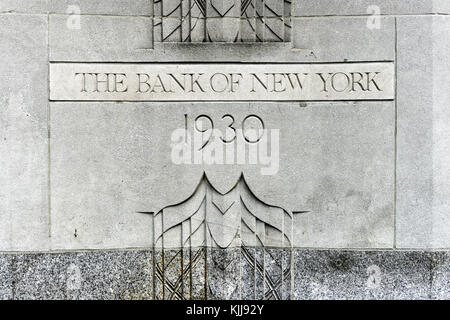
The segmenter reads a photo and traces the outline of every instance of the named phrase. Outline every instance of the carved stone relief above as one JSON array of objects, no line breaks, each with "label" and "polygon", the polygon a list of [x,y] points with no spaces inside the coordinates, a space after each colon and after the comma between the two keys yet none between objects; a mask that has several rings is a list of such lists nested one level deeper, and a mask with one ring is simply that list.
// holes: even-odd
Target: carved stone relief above
[{"label": "carved stone relief above", "polygon": [[287,0],[154,0],[154,42],[192,42],[196,43],[203,42],[291,42],[291,1]]}]

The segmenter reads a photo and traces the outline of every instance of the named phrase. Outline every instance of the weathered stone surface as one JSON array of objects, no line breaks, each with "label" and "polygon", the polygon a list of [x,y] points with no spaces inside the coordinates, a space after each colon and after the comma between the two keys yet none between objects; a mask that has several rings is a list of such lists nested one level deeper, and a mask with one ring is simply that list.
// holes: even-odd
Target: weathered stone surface
[{"label": "weathered stone surface", "polygon": [[153,16],[153,9],[152,0],[98,0],[94,1],[88,0],[0,0],[0,13],[19,13],[42,14],[54,13],[63,14],[75,14],[74,9],[79,10],[81,15],[89,15],[93,14],[104,15],[118,15],[141,16]]},{"label": "weathered stone surface", "polygon": [[434,12],[438,14],[449,14],[450,12],[450,2],[449,2],[445,0],[434,0]]},{"label": "weathered stone surface", "polygon": [[25,1],[9,0],[0,0],[0,13],[34,13],[32,14],[39,13],[48,13],[48,0],[29,0]]},{"label": "weathered stone surface", "polygon": [[46,0],[50,3],[48,4],[50,13],[57,13],[61,14],[68,13],[67,9],[71,6],[78,6],[80,10],[81,15],[108,15],[131,16],[153,16],[153,0],[98,0],[94,1],[90,0]]},{"label": "weathered stone surface", "polygon": [[[434,14],[438,13],[445,14],[450,12],[450,7],[447,0],[377,0],[373,1],[365,0],[318,0],[304,0],[300,1],[292,1],[293,5],[293,16],[297,17],[308,16],[363,15],[369,15],[375,12],[367,10],[372,6],[376,6],[380,8],[380,13],[384,15],[389,14]],[[68,6],[73,5],[79,6],[82,14],[117,15],[142,16],[153,16],[153,7],[152,0],[99,0],[95,1],[87,0],[78,0],[74,1],[64,0],[29,0],[25,1],[9,0],[2,0],[0,3],[0,13],[6,12],[27,13],[67,13]],[[240,17],[241,14],[239,10],[240,6],[236,6],[231,10],[226,10],[226,5],[236,0],[228,0],[224,1],[217,1],[216,8],[223,9],[227,12],[227,17]],[[281,15],[283,10],[276,1],[275,6],[271,6],[272,12],[266,9],[268,17],[274,11]],[[208,12],[208,17],[218,17],[219,13],[211,8]],[[254,11],[254,7],[250,5],[246,12],[249,14]],[[180,0],[172,0],[169,4],[172,2],[178,4]],[[262,7],[258,12],[261,14],[265,13]]]},{"label": "weathered stone surface", "polygon": [[[434,150],[433,163],[434,174],[433,181],[434,194],[433,199],[433,223],[432,246],[435,248],[448,248],[450,245],[450,187],[449,183],[450,179],[450,110],[449,106],[450,98],[450,84],[449,80],[450,68],[450,60],[447,58],[450,51],[450,17],[433,17],[433,24],[433,96],[433,146]],[[446,3],[450,6],[450,2]]]},{"label": "weathered stone surface", "polygon": [[[52,143],[51,158],[53,169],[51,173],[52,199],[52,243],[59,248],[102,248],[152,245],[152,226],[151,215],[144,215],[137,212],[159,212],[163,207],[184,202],[193,194],[205,170],[212,185],[221,192],[227,192],[234,187],[243,170],[252,193],[268,204],[282,207],[289,211],[309,211],[294,217],[294,246],[389,247],[393,245],[393,196],[394,108],[391,102],[364,102],[360,103],[311,103],[301,107],[296,104],[261,103],[257,104],[235,103],[227,105],[227,112],[235,117],[237,126],[249,114],[257,114],[262,118],[267,128],[280,129],[280,159],[278,171],[275,175],[261,176],[261,169],[267,165],[179,165],[171,161],[171,132],[184,126],[184,114],[188,115],[189,128],[197,115],[209,114],[218,126],[224,113],[221,103],[149,103],[141,104],[121,103],[52,103]],[[271,223],[282,225],[283,214],[276,214]],[[229,231],[224,227],[224,235],[235,236],[236,230],[230,225]],[[265,245],[276,246],[281,242],[267,237]],[[175,239],[173,246],[178,247],[181,242]],[[299,155],[298,150],[313,150]],[[96,225],[101,223],[103,227],[100,233]]]},{"label": "weathered stone surface", "polygon": [[47,17],[8,14],[0,16],[0,58],[2,62],[0,66],[0,141],[0,217],[0,250],[48,250],[49,221],[48,216],[48,148],[47,139],[48,91]]},{"label": "weathered stone surface", "polygon": [[293,48],[304,49],[310,50],[310,55],[314,61],[375,61],[394,60],[395,52],[395,33],[394,18],[390,17],[381,17],[380,29],[369,29],[367,26],[367,18],[361,17],[330,17],[326,18],[293,18]]},{"label": "weathered stone surface", "polygon": [[[398,120],[397,185],[397,246],[405,248],[447,248],[450,242],[449,229],[450,225],[449,216],[450,201],[448,183],[449,177],[448,156],[450,148],[450,141],[448,127],[450,116],[448,105],[449,97],[448,82],[446,80],[450,66],[446,57],[449,46],[449,19],[441,17],[400,17],[398,21],[398,92],[397,96]],[[424,49],[419,51],[412,47],[419,41]]]},{"label": "weathered stone surface", "polygon": [[374,5],[380,9],[379,14],[421,14],[448,13],[449,8],[448,1],[444,0],[423,0],[419,1],[415,0],[330,0],[304,0],[300,1],[293,1],[293,16],[317,16],[362,15],[374,14]]},{"label": "weathered stone surface", "polygon": [[311,151],[300,153],[302,159],[296,170],[301,167],[300,183],[291,192],[300,194],[299,207],[308,212],[296,214],[294,218],[294,245],[298,247],[365,248],[372,247],[377,248],[393,246],[394,236],[393,215],[394,167],[392,160],[394,156],[394,107],[392,103],[338,104],[329,104],[313,103],[302,109],[302,116],[297,120],[298,136],[302,138],[302,144],[292,148]]},{"label": "weathered stone surface", "polygon": [[294,293],[295,299],[430,299],[432,278],[433,254],[428,252],[400,251],[327,251],[295,250],[295,286]]},{"label": "weathered stone surface", "polygon": [[61,60],[78,61],[110,61],[114,60],[125,61],[140,60],[140,51],[145,51],[153,48],[152,35],[152,19],[149,17],[128,17],[92,15],[81,16],[80,24],[80,28],[73,27],[71,22],[66,15],[50,15],[49,38],[50,60],[57,61]]},{"label": "weathered stone surface", "polygon": [[175,61],[224,62],[263,62],[267,63],[269,61],[284,62],[291,61],[289,62],[316,61],[311,54],[311,50],[307,48],[303,48],[292,50],[292,44],[288,43],[272,43],[268,42],[262,43],[200,43],[181,44],[177,43],[157,43],[155,39],[154,47],[155,51],[145,51],[141,52],[141,58],[137,61],[156,61],[160,62],[169,61]]},{"label": "weathered stone surface", "polygon": [[95,252],[51,254],[32,254],[18,255],[14,257],[13,272],[15,299],[151,299],[153,294],[152,287],[152,253],[147,251],[123,251],[121,252]]},{"label": "weathered stone surface", "polygon": [[[433,219],[433,130],[433,81],[429,81],[433,78],[432,45],[432,17],[414,18],[403,17],[398,19],[398,60],[397,97],[398,119],[397,139],[398,143],[397,160],[397,246],[406,248],[431,246],[431,239]],[[411,46],[419,41],[425,49],[419,51]]]},{"label": "weathered stone surface", "polygon": [[[239,61],[259,62],[308,61],[367,61],[394,60],[394,19],[390,17],[382,17],[381,29],[368,29],[366,19],[357,17],[349,18],[310,19],[304,18],[293,21],[292,39],[295,50],[291,50],[292,44],[250,43],[229,44],[225,43],[199,43],[195,44],[167,43],[160,43],[158,39],[162,31],[152,32],[152,23],[150,18],[136,17],[83,16],[80,30],[67,28],[67,15],[52,15],[50,21],[50,45],[51,61],[137,61]],[[270,33],[260,30],[262,36]],[[334,37],[328,36],[331,30]],[[155,29],[159,22],[155,20]],[[152,35],[156,37],[153,44]],[[184,39],[188,36],[178,35]],[[195,31],[192,36],[197,37]]]},{"label": "weathered stone surface", "polygon": [[107,104],[84,106],[62,103],[53,103],[51,107],[52,145],[51,154],[52,244],[53,249],[75,249],[145,247],[151,246],[153,242],[152,216],[138,213],[145,210],[151,206],[151,201],[148,197],[157,185],[153,186],[147,182],[148,176],[152,174],[151,160],[155,152],[149,146],[149,141],[153,140],[147,130],[148,124],[154,122],[150,109],[143,110],[139,107],[127,104]]}]

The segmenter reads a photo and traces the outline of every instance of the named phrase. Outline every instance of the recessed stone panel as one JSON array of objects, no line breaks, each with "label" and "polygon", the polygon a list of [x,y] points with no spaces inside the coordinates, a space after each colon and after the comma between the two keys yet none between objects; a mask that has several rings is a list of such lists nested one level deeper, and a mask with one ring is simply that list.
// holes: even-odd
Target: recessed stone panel
[{"label": "recessed stone panel", "polygon": [[392,100],[394,96],[394,65],[390,63],[318,64],[154,64],[78,64],[56,63],[50,66],[50,100],[83,101],[208,101],[270,101],[351,100]]},{"label": "recessed stone panel", "polygon": [[[68,248],[144,246],[153,244],[152,229],[163,227],[158,217],[139,212],[156,213],[168,206],[181,204],[168,210],[165,222],[167,227],[179,225],[164,242],[167,246],[177,247],[186,242],[186,230],[194,236],[189,240],[193,246],[210,245],[201,226],[206,214],[215,222],[222,214],[213,219],[215,210],[220,210],[228,215],[239,209],[251,231],[250,235],[259,234],[259,225],[246,218],[247,211],[258,216],[260,205],[258,201],[293,212],[301,212],[284,221],[282,211],[276,213],[271,209],[260,218],[281,230],[289,230],[288,223],[294,223],[295,237],[288,236],[294,246],[392,247],[393,235],[394,145],[394,107],[392,102],[326,103],[295,104],[291,103],[141,103],[57,102],[51,104],[52,116],[51,160],[53,168],[51,177],[52,197],[52,237],[57,248]],[[240,164],[235,157],[228,164],[210,163],[194,157],[195,152],[179,163],[178,153],[172,150],[177,132],[187,124],[188,132],[194,135],[197,125],[210,126],[209,117],[221,135],[228,131],[227,127],[234,118],[237,142],[244,141],[240,129],[242,124],[260,126],[262,121],[274,139],[279,138],[279,149],[269,143],[267,152],[275,152],[263,162],[249,163],[249,144],[245,148],[246,159]],[[271,246],[282,245],[283,239],[264,231],[254,243],[241,228],[243,238],[234,238],[239,227],[232,218],[220,229],[212,232],[217,241],[235,246],[242,242],[252,246],[262,243]],[[222,199],[216,192],[227,193],[235,188],[239,181],[241,190]],[[205,203],[213,207],[201,208],[202,201],[208,193],[210,189],[214,198]],[[196,212],[188,230],[181,224]],[[236,202],[239,194],[246,197],[243,204]],[[235,155],[236,149],[223,150]],[[104,227],[100,230],[96,227],[100,223]],[[206,172],[207,181],[201,179]],[[245,181],[240,179],[243,172]],[[210,142],[208,147],[216,145]]]},{"label": "recessed stone panel", "polygon": [[30,16],[13,14],[0,15],[0,58],[1,62],[0,67],[0,154],[0,250],[47,250],[49,246],[48,175],[48,130],[47,126],[48,108],[48,77],[47,18],[39,15]]}]

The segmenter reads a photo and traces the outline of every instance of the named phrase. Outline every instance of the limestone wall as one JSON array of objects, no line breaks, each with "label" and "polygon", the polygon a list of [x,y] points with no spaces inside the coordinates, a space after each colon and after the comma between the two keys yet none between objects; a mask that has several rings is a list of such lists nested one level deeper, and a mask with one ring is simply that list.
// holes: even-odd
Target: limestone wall
[{"label": "limestone wall", "polygon": [[[100,0],[0,0],[0,298],[15,298],[215,298],[296,299],[335,298],[449,298],[450,194],[450,59],[450,2],[446,0],[314,0],[272,1]],[[269,94],[258,101],[146,101],[112,101],[50,98],[51,85],[58,89],[66,83],[52,82],[51,65],[80,63],[94,69],[97,62],[112,65],[190,64],[209,63],[219,70],[226,63],[242,65],[243,70],[253,70],[253,65],[282,64],[304,66],[385,64],[393,67],[385,79],[392,79],[393,94],[339,98],[329,101],[290,99],[281,102]],[[201,115],[208,115],[216,125],[229,115],[236,124],[255,114],[266,128],[280,130],[279,167],[275,175],[261,175],[259,166],[177,165],[169,161],[172,131]],[[206,230],[192,246],[182,242],[194,233],[191,222],[188,236],[185,222],[175,220],[193,210],[195,202],[186,201],[192,196],[201,196],[199,186],[205,174],[211,185],[204,194],[221,213],[216,220],[205,220]],[[256,221],[246,234],[242,222],[245,204],[228,221],[225,208],[246,196],[255,207],[249,216]],[[170,235],[160,219],[171,220],[180,230]],[[179,236],[181,245],[168,244]],[[165,241],[157,241],[164,233]]]}]

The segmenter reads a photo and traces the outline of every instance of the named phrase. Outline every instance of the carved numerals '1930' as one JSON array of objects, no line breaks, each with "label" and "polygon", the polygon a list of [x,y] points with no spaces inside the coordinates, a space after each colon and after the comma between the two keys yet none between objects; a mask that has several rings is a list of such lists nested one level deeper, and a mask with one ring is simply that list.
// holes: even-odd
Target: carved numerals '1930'
[{"label": "carved numerals '1930'", "polygon": [[[262,138],[264,133],[265,127],[263,120],[259,116],[252,114],[245,117],[240,124],[236,123],[235,117],[230,114],[226,114],[221,117],[219,126],[216,126],[214,121],[211,116],[205,114],[196,115],[193,125],[196,132],[202,134],[204,138],[206,136],[199,150],[203,149],[212,140],[214,131],[224,128],[223,134],[221,134],[220,138],[223,143],[231,143],[235,141],[238,134],[241,134],[244,140],[249,143],[258,143]],[[190,118],[188,114],[184,114],[186,132],[188,130]]]}]

